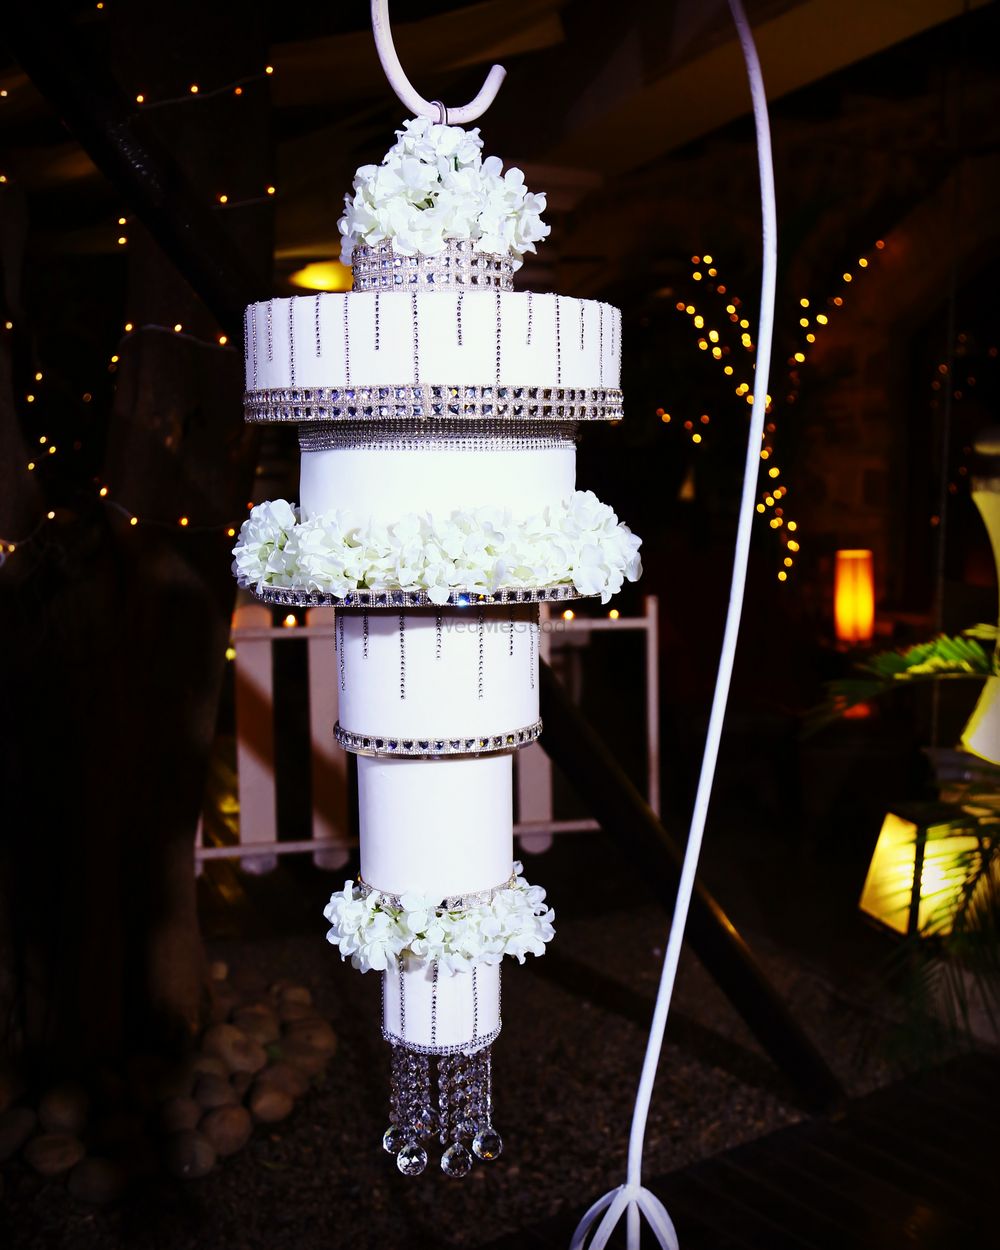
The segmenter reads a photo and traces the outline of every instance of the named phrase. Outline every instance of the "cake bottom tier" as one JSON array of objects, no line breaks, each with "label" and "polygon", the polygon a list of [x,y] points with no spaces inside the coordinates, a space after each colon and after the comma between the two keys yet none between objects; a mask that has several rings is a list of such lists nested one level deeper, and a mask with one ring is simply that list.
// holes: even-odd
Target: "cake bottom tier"
[{"label": "cake bottom tier", "polygon": [[489,1044],[498,1036],[501,1026],[500,964],[476,963],[469,971],[449,973],[439,968],[436,962],[422,962],[402,956],[383,973],[383,1036],[392,1043],[419,1052],[438,1055],[470,1053]]}]

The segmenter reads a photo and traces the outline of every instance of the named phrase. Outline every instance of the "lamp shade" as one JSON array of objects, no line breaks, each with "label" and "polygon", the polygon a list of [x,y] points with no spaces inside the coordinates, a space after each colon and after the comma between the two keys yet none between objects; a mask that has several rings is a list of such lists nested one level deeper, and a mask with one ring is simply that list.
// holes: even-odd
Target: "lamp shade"
[{"label": "lamp shade", "polygon": [[951,933],[959,906],[968,902],[991,859],[999,822],[995,812],[954,804],[903,804],[886,814],[861,895],[860,909],[884,926],[901,934],[942,936]]},{"label": "lamp shade", "polygon": [[872,551],[863,549],[843,549],[836,552],[835,567],[834,602],[835,633],[838,642],[849,644],[870,643],[874,630],[874,583]]}]

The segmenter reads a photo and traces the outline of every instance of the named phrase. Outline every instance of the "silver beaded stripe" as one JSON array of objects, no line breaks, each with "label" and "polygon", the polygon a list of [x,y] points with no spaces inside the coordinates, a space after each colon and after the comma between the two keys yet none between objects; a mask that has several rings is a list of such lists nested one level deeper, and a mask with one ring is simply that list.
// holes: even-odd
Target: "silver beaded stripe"
[{"label": "silver beaded stripe", "polygon": [[[500,894],[515,887],[517,876],[512,873],[508,879],[500,884],[485,890],[457,895],[446,896],[436,903],[434,910],[438,912],[466,911],[491,902]],[[390,908],[398,909],[402,907],[402,896],[382,891],[368,883],[359,875],[354,883],[353,893],[356,898],[364,900],[373,894],[377,894],[379,903]]]},{"label": "silver beaded stripe", "polygon": [[268,356],[268,362],[273,362],[273,301],[267,301],[266,324]]},{"label": "silver beaded stripe", "polygon": [[480,702],[484,697],[484,658],[485,612],[484,608],[479,610],[477,624],[478,646],[478,673],[477,680],[478,684],[477,693]]},{"label": "silver beaded stripe", "polygon": [[436,1044],[437,1036],[437,1006],[439,965],[435,960],[432,966],[431,1012],[431,1044]]},{"label": "silver beaded stripe", "polygon": [[604,305],[599,303],[599,383],[602,388],[604,384]]},{"label": "silver beaded stripe", "polygon": [[513,658],[514,652],[514,629],[515,625],[514,620],[514,613],[512,608],[509,613],[508,621],[509,629],[509,656]]},{"label": "silver beaded stripe", "polygon": [[442,657],[443,635],[443,617],[442,613],[438,612],[435,621],[435,659],[439,661]]},{"label": "silver beaded stripe", "polygon": [[289,352],[289,367],[290,381],[294,388],[296,380],[294,335],[295,323],[294,315],[295,305],[295,297],[289,299],[288,314]]},{"label": "silver beaded stripe", "polygon": [[535,688],[535,652],[536,648],[535,643],[535,622],[529,622],[529,665],[530,687],[533,691]]},{"label": "silver beaded stripe", "polygon": [[483,253],[476,250],[472,241],[450,239],[442,251],[432,256],[404,256],[395,254],[390,239],[374,246],[360,245],[355,247],[352,255],[353,291],[429,289],[433,290],[465,288],[513,290],[513,258],[509,255]]},{"label": "silver beaded stripe", "polygon": [[258,377],[258,364],[257,357],[258,349],[256,315],[256,305],[250,305],[251,332],[252,376],[254,391],[257,391]]},{"label": "silver beaded stripe", "polygon": [[339,657],[340,688],[342,692],[346,690],[345,674],[344,619],[343,615],[339,614],[337,619],[339,640],[339,645],[338,649]]},{"label": "silver beaded stripe", "polygon": [[249,329],[252,312],[252,306],[246,309],[244,314],[243,331],[243,338],[245,371],[250,359],[250,338]]},{"label": "silver beaded stripe", "polygon": [[400,613],[398,619],[399,643],[400,675],[400,701],[405,700],[406,659],[405,648],[405,613]]},{"label": "silver beaded stripe", "polygon": [[585,349],[585,305],[583,301],[580,301],[580,315],[579,319],[580,339],[580,350],[582,353]]},{"label": "silver beaded stripe", "polygon": [[380,350],[380,294],[376,291],[374,299],[374,349],[376,352]]},{"label": "silver beaded stripe", "polygon": [[479,1031],[478,992],[478,965],[474,964],[472,968],[472,991],[473,1013],[473,1030],[472,1039],[474,1043],[477,1040]]},{"label": "silver beaded stripe", "polygon": [[363,629],[362,633],[363,643],[363,658],[368,659],[369,635],[369,616],[366,610],[362,615],[362,623]]},{"label": "silver beaded stripe", "polygon": [[424,738],[408,737],[392,734],[379,735],[358,733],[343,728],[338,720],[334,727],[334,738],[341,747],[351,753],[368,756],[437,758],[447,756],[477,756],[511,751],[531,744],[541,735],[543,723],[539,720],[528,726],[498,734],[468,737]]},{"label": "silver beaded stripe", "polygon": [[[341,597],[327,592],[288,587],[265,585],[253,589],[254,596],[261,602],[290,607],[323,607],[334,606],[377,609],[393,609],[441,605],[433,605],[425,591],[397,589],[381,591],[358,589]],[[545,587],[507,587],[488,593],[475,590],[456,589],[451,592],[448,602],[450,606],[526,604],[544,602],[558,602],[597,597],[593,595],[582,595],[570,583]]]},{"label": "silver beaded stripe", "polygon": [[[351,386],[349,348],[345,345],[346,386],[326,388],[255,388],[244,396],[244,417],[247,422],[364,422],[409,421],[423,424],[429,421],[530,421],[563,422],[618,421],[623,417],[622,394],[619,388],[546,386],[513,384],[493,385],[416,384]],[[603,379],[603,341],[600,373]]]},{"label": "silver beaded stripe", "polygon": [[393,1033],[383,1025],[382,1030],[383,1039],[391,1044],[418,1054],[442,1056],[467,1055],[477,1053],[494,1042],[500,1034],[502,1026],[499,1022],[495,1028],[473,1040],[442,1046],[415,1043]]},{"label": "silver beaded stripe", "polygon": [[315,298],[314,311],[315,353],[318,359],[321,355],[321,295],[317,294]]},{"label": "silver beaded stripe", "polygon": [[562,382],[561,337],[560,306],[560,298],[557,294],[555,297],[555,326],[556,348],[557,384],[561,387]]},{"label": "silver beaded stripe", "polygon": [[501,384],[501,354],[502,332],[501,295],[499,289],[495,296],[496,342],[495,377],[496,386],[499,388]]},{"label": "silver beaded stripe", "polygon": [[414,384],[419,386],[420,382],[419,349],[419,323],[417,294],[414,290],[411,296],[412,339],[413,347]]},{"label": "silver beaded stripe", "polygon": [[456,312],[457,345],[461,347],[463,343],[462,307],[464,292],[460,291],[457,297]]},{"label": "silver beaded stripe", "polygon": [[532,292],[527,292],[527,323],[526,346],[531,346],[533,322],[533,317]]},{"label": "silver beaded stripe", "polygon": [[431,426],[417,422],[394,421],[378,422],[316,422],[299,424],[298,431],[300,451],[307,452],[337,449],[392,451],[448,451],[481,454],[510,451],[527,451],[574,448],[579,440],[579,426],[565,422],[533,422],[526,433],[512,422],[483,420],[465,424],[453,422]]},{"label": "silver beaded stripe", "polygon": [[[346,385],[350,388],[351,382],[350,355],[350,341],[349,316],[350,300],[346,298],[343,301],[344,358],[345,372]],[[245,419],[249,420],[253,419],[246,416],[246,403],[245,401],[244,411]]]},{"label": "silver beaded stripe", "polygon": [[406,1026],[404,961],[403,954],[397,955],[397,972],[399,984],[399,1024],[401,1039],[405,1038]]}]

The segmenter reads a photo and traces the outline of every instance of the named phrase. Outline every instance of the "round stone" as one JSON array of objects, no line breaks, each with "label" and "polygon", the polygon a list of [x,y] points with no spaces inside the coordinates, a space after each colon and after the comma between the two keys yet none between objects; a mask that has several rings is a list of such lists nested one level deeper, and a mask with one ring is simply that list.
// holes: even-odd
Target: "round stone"
[{"label": "round stone", "polygon": [[396,1164],[399,1171],[406,1176],[415,1176],[420,1174],[425,1170],[427,1163],[427,1155],[425,1150],[416,1143],[412,1141],[400,1149],[396,1156]]},{"label": "round stone", "polygon": [[441,1169],[448,1176],[455,1178],[461,1178],[467,1175],[471,1169],[473,1161],[468,1149],[461,1142],[455,1142],[444,1152],[441,1158]]},{"label": "round stone", "polygon": [[487,1126],[476,1133],[472,1143],[472,1150],[476,1157],[483,1161],[494,1161],[502,1154],[502,1139],[493,1127]]},{"label": "round stone", "polygon": [[407,1139],[407,1135],[402,1127],[396,1125],[392,1125],[383,1133],[382,1143],[383,1149],[388,1153],[395,1155],[399,1153],[406,1143]]}]

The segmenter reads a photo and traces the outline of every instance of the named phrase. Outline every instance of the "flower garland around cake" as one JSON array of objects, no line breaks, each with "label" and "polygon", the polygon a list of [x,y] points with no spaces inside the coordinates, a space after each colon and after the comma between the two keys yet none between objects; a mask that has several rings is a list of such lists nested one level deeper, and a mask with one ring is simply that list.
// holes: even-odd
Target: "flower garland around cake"
[{"label": "flower garland around cake", "polygon": [[323,914],[332,925],[326,937],[360,971],[384,970],[402,956],[437,965],[448,974],[469,972],[475,963],[497,964],[508,954],[523,964],[527,954],[543,955],[545,945],[554,935],[554,911],[545,903],[545,890],[525,882],[520,862],[515,862],[511,883],[493,893],[493,898],[464,908],[445,909],[438,900],[411,891],[390,902],[389,897],[349,879],[331,898]]},{"label": "flower garland around cake", "polygon": [[636,582],[643,571],[638,551],[642,541],[592,491],[576,492],[567,500],[524,519],[516,519],[506,510],[490,507],[453,511],[447,518],[410,514],[391,524],[362,523],[346,510],[303,519],[299,510],[283,499],[256,505],[242,527],[234,552],[233,572],[242,588],[284,587],[346,596],[358,591],[424,591],[431,603],[444,605],[455,590],[490,594],[502,588],[572,585],[580,596],[600,596],[605,603],[628,581]]},{"label": "flower garland around cake", "polygon": [[337,224],[343,237],[341,256],[343,263],[350,264],[355,246],[391,240],[394,252],[407,256],[432,256],[442,251],[449,239],[470,239],[481,253],[512,256],[514,269],[520,266],[525,253],[535,251],[535,243],[547,237],[551,228],[540,219],[547,206],[545,194],[528,192],[521,169],[512,168],[503,173],[499,157],[482,158],[483,143],[477,127],[470,131],[417,118],[407,120],[381,164],[361,166],[354,177],[354,195],[345,196],[345,212]]}]

